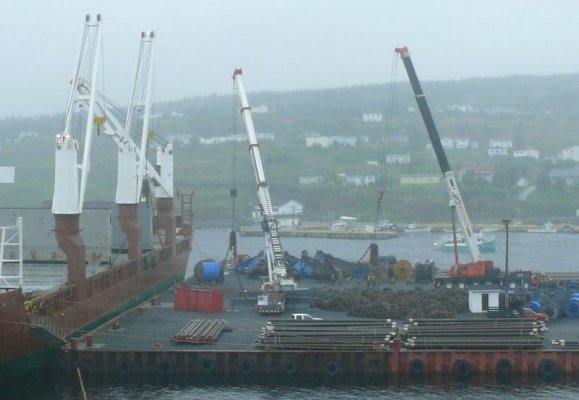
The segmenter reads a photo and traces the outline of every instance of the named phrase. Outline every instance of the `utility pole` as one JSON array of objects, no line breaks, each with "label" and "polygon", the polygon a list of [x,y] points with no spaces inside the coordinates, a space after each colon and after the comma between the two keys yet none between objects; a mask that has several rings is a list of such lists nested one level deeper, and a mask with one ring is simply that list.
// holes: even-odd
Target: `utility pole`
[{"label": "utility pole", "polygon": [[505,259],[505,284],[506,288],[505,295],[505,307],[508,311],[509,307],[509,297],[508,293],[509,289],[509,274],[508,270],[509,258],[509,227],[510,219],[503,219],[501,220],[505,227],[506,233]]}]

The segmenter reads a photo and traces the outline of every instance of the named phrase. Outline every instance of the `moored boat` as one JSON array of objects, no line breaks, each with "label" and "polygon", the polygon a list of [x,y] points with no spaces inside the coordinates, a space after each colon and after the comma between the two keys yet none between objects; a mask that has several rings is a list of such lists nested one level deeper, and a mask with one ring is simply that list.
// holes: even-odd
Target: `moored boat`
[{"label": "moored boat", "polygon": [[427,233],[431,232],[432,228],[433,227],[427,226],[418,226],[414,223],[412,223],[407,225],[404,229],[404,233],[408,234],[421,233]]},{"label": "moored boat", "polygon": [[555,224],[548,222],[550,223],[546,223],[541,227],[533,228],[529,228],[526,232],[533,233],[557,233],[557,228],[553,225]]},{"label": "moored boat", "polygon": [[[479,232],[474,234],[473,236],[480,251],[483,252],[496,252],[496,237],[493,235],[483,234]],[[434,243],[434,248],[446,251],[454,251],[454,238],[452,234],[444,234],[441,240]],[[469,250],[466,242],[461,234],[457,234],[456,237],[457,244],[456,246],[459,252],[468,252]]]}]

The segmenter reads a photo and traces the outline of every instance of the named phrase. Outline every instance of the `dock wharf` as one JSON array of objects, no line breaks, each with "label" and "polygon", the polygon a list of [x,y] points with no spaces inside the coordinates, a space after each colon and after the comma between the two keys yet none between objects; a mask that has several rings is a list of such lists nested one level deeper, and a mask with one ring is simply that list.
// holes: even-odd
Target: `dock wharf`
[{"label": "dock wharf", "polygon": [[[381,379],[402,376],[409,378],[448,375],[460,380],[489,375],[498,377],[527,376],[550,380],[565,375],[576,376],[579,372],[579,349],[560,347],[560,340],[577,343],[579,328],[579,321],[567,317],[549,323],[544,348],[532,349],[502,348],[498,349],[408,349],[394,343],[388,346],[378,345],[363,349],[342,349],[338,346],[321,349],[281,350],[256,347],[256,340],[269,319],[288,320],[289,314],[305,312],[326,320],[360,320],[345,313],[311,308],[311,297],[307,296],[288,305],[285,315],[274,317],[260,316],[255,310],[251,299],[239,298],[239,285],[235,277],[229,276],[221,287],[225,294],[224,311],[215,313],[175,310],[173,302],[173,290],[166,291],[149,302],[123,314],[114,321],[62,347],[62,361],[67,373],[72,374],[79,368],[88,379],[102,376],[131,377],[146,375],[162,377],[243,377],[248,378],[261,376],[302,378],[320,376],[332,379],[365,376],[375,376]],[[182,343],[172,340],[191,320],[225,320],[224,328],[216,340]],[[413,290],[417,284],[400,284],[395,289]],[[255,282],[245,280],[245,287]],[[430,284],[424,284],[424,290],[428,290]]]}]

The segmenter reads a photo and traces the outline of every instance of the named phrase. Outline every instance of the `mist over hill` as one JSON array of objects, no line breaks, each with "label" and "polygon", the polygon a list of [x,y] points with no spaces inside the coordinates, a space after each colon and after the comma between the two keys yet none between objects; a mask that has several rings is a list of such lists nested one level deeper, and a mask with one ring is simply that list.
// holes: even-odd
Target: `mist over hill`
[{"label": "mist over hill", "polygon": [[[252,92],[249,79],[246,83],[256,131],[271,135],[260,143],[263,161],[274,204],[279,205],[293,199],[304,204],[304,218],[330,220],[340,215],[352,215],[368,220],[384,217],[401,221],[445,221],[449,219],[448,198],[443,184],[407,185],[401,183],[401,177],[417,175],[441,176],[409,84],[405,81],[388,84],[287,92]],[[463,149],[449,148],[446,153],[455,172],[466,164],[489,164],[495,169],[491,183],[468,174],[460,186],[470,217],[476,220],[498,220],[506,216],[524,219],[573,218],[579,206],[577,183],[559,184],[548,177],[554,169],[574,168],[578,162],[559,160],[561,150],[579,145],[579,74],[546,76],[519,76],[428,82],[422,84],[441,137],[451,140],[468,140],[469,146]],[[239,189],[236,214],[247,220],[256,201],[255,185],[246,143],[230,141],[203,145],[200,140],[245,134],[236,94],[199,97],[155,104],[151,126],[156,133],[175,141],[175,186],[185,191],[195,189],[195,210],[199,221],[227,220],[232,213],[231,186]],[[2,186],[1,206],[35,206],[52,198],[54,162],[54,135],[63,128],[63,114],[30,118],[7,118],[0,120],[0,164],[16,166],[16,183]],[[113,142],[102,135],[95,137],[86,200],[114,200],[116,173],[116,150]],[[306,137],[356,138],[355,146],[336,143],[328,147],[306,145]],[[489,141],[498,139],[512,141],[512,148],[506,157],[488,156]],[[527,148],[538,150],[538,159],[513,159],[512,151]],[[408,154],[411,161],[406,164],[385,165],[385,156],[390,154]],[[522,177],[537,188],[523,201],[517,197],[523,189],[516,184]],[[374,176],[375,181],[360,185],[344,183],[343,176]],[[386,198],[377,211],[376,192],[383,189]],[[305,177],[321,177],[317,184],[303,184]]]}]

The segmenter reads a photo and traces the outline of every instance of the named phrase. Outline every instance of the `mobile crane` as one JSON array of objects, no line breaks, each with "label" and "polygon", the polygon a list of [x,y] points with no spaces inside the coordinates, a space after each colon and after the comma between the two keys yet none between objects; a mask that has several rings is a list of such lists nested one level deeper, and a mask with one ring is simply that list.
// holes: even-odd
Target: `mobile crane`
[{"label": "mobile crane", "polygon": [[459,264],[456,246],[456,235],[455,239],[455,264],[445,273],[434,277],[435,286],[443,285],[449,287],[456,285],[463,286],[473,283],[500,283],[500,270],[494,267],[491,260],[483,260],[475,238],[472,226],[468,216],[453,172],[449,164],[428,105],[420,84],[407,48],[403,47],[394,49],[396,53],[400,55],[408,76],[420,111],[440,168],[445,178],[450,199],[449,206],[457,212],[463,235],[473,261],[463,264]]},{"label": "mobile crane", "polygon": [[285,309],[285,296],[283,289],[296,289],[297,285],[292,277],[287,274],[284,254],[277,226],[277,221],[273,213],[268,185],[266,181],[260,155],[259,146],[257,142],[250,108],[244,86],[241,69],[234,69],[233,80],[237,88],[241,107],[240,111],[245,127],[248,143],[248,147],[254,171],[257,187],[257,195],[262,218],[261,225],[265,238],[268,276],[261,277],[260,288],[263,292],[257,298],[257,311],[262,314],[281,314]]}]

